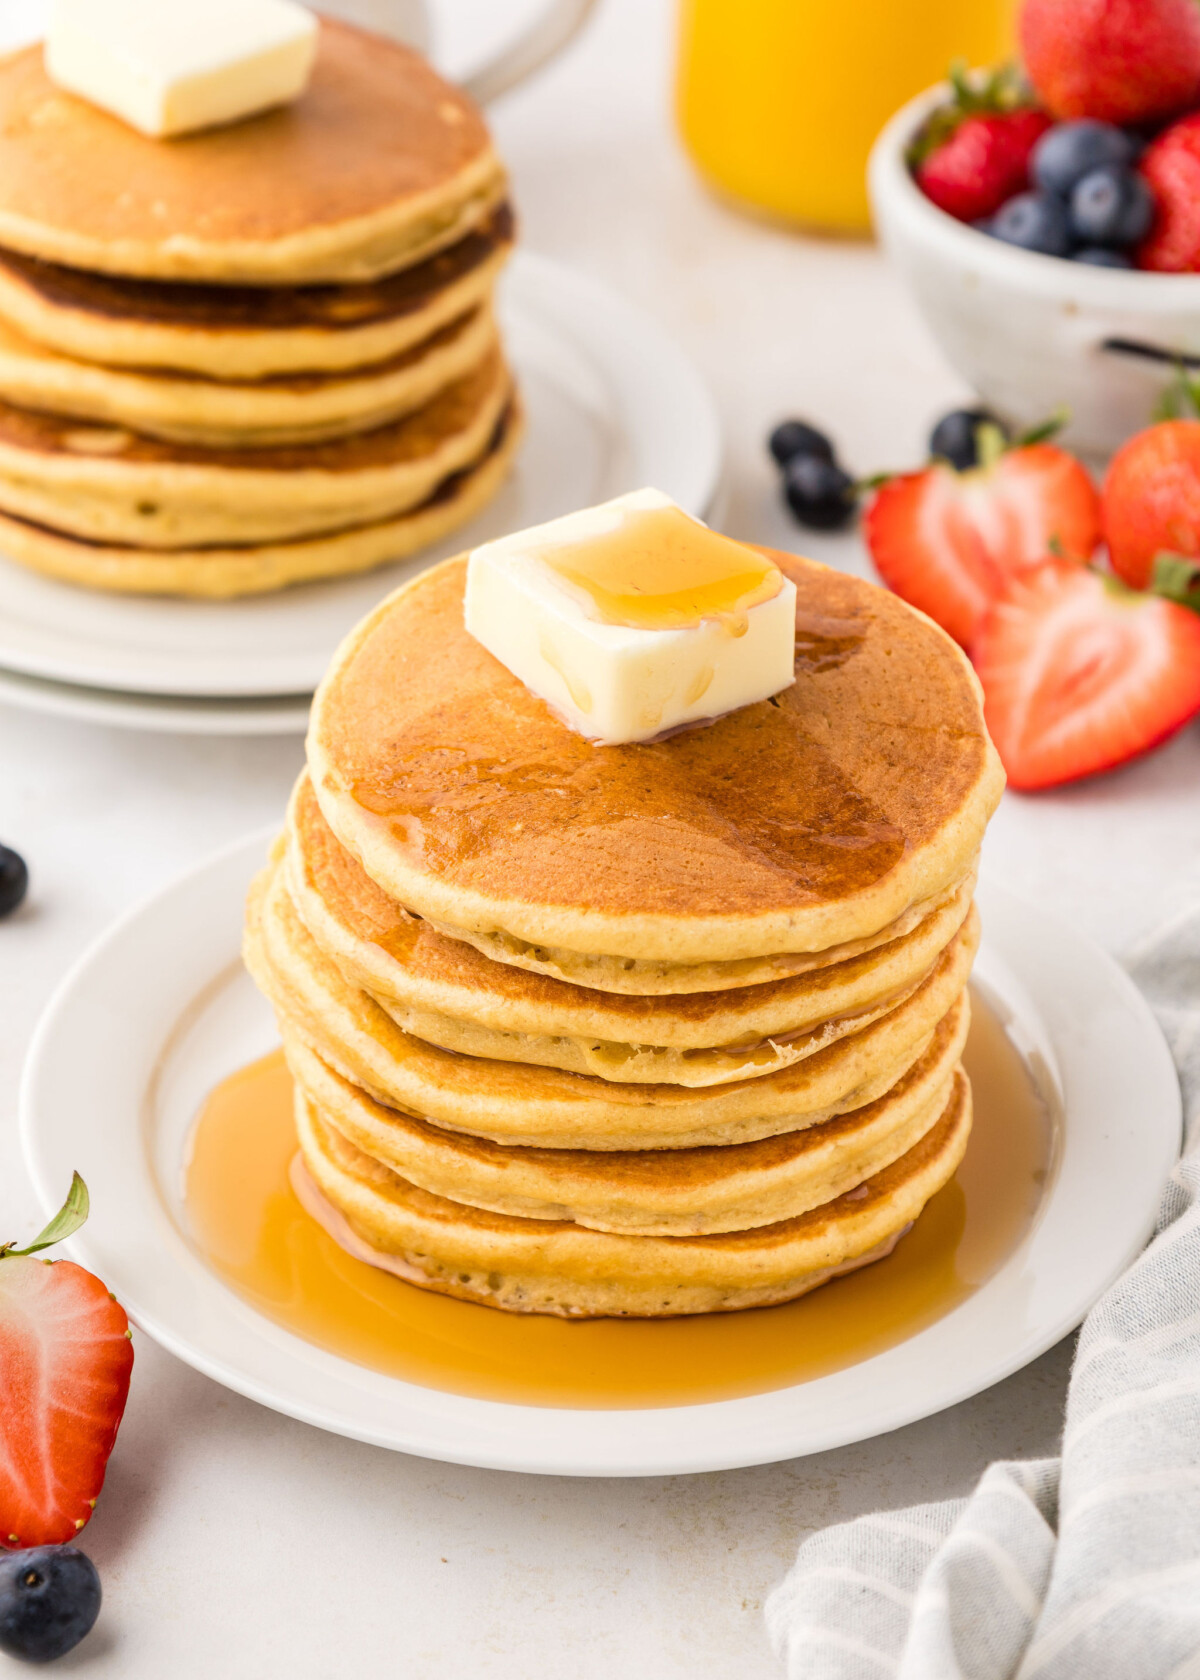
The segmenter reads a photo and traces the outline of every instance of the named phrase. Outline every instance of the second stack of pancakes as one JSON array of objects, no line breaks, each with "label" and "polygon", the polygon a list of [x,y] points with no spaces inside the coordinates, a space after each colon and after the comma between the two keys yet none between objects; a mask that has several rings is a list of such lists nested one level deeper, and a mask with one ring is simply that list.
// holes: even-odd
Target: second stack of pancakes
[{"label": "second stack of pancakes", "polygon": [[99,589],[230,596],[363,569],[410,554],[472,516],[499,488],[517,445],[520,419],[492,308],[495,284],[513,241],[505,177],[477,108],[406,47],[325,19],[312,84],[296,104],[223,128],[170,140],[151,140],[50,82],[37,46],[0,61],[0,552],[35,569]]},{"label": "second stack of pancakes", "polygon": [[882,591],[808,563],[775,555],[799,589],[796,685],[779,696],[671,740],[597,749],[570,732],[462,628],[463,562],[447,562],[388,599],[344,645],[316,700],[307,759],[279,846],[251,897],[246,956],[276,1009],[296,1086],[301,1198],[346,1247],[424,1286],[515,1311],[650,1316],[754,1307],[793,1298],[841,1271],[885,1255],[956,1168],[970,1131],[970,1089],[959,1064],[968,1024],[966,985],[979,934],[972,898],[978,845],[1002,785],[967,662],[938,630]]}]

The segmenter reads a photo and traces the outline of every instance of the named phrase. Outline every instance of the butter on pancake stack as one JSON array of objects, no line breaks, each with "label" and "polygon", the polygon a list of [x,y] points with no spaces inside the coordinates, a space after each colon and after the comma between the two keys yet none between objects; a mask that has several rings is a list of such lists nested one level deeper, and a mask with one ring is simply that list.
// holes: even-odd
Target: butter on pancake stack
[{"label": "butter on pancake stack", "polygon": [[367,568],[408,555],[473,516],[500,487],[519,441],[520,411],[498,338],[492,292],[513,240],[505,177],[477,108],[407,47],[325,19],[311,85],[295,103],[227,126],[167,140],[149,138],[48,80],[39,46],[0,59],[0,553],[40,571],[95,588],[224,597]]},{"label": "butter on pancake stack", "polygon": [[958,1062],[968,1026],[967,980],[979,933],[972,897],[978,846],[1003,784],[968,663],[944,633],[883,590],[801,559],[771,555],[797,589],[796,684],[705,727],[644,744],[597,747],[575,733],[463,629],[464,560],[448,561],[393,594],[345,641],[315,699],[304,774],[271,862],[251,893],[247,962],[276,1009],[295,1084],[300,1157],[293,1181],[306,1205],[348,1249],[425,1287],[511,1310],[574,1316],[655,1316],[749,1308],[787,1300],[889,1251],[960,1161],[971,1124],[970,1088]]}]

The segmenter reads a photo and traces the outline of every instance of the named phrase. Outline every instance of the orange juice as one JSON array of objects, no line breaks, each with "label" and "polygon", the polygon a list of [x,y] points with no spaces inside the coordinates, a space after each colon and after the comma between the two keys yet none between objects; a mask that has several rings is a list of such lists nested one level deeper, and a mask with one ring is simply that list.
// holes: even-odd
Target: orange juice
[{"label": "orange juice", "polygon": [[768,215],[809,226],[843,232],[864,232],[870,225],[864,172],[871,144],[887,119],[907,100],[942,78],[956,57],[972,65],[995,65],[1011,55],[1013,0],[681,0],[676,110],[683,139],[697,167],[714,188]]}]

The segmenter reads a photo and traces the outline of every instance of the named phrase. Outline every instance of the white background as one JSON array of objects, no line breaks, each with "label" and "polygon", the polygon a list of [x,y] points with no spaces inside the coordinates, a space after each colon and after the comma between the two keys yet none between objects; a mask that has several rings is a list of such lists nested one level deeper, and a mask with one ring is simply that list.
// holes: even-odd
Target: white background
[{"label": "white background", "polygon": [[[139,1338],[131,1402],[98,1511],[84,1538],[104,1577],[106,1599],[100,1627],[58,1670],[105,1680],[338,1680],[361,1672],[410,1680],[510,1680],[567,1673],[581,1680],[754,1680],[777,1673],[761,1630],[761,1603],[806,1531],[864,1510],[965,1492],[991,1457],[1049,1453],[1055,1446],[1069,1352],[1064,1346],[988,1394],[924,1423],[861,1446],[752,1472],[631,1482],[569,1482],[440,1467],[325,1436],[222,1391]],[[791,410],[829,424],[857,472],[916,462],[930,421],[961,394],[871,246],[799,239],[736,217],[705,196],[669,133],[669,12],[665,0],[605,0],[593,25],[557,65],[493,110],[497,139],[512,169],[526,244],[608,280],[679,338],[714,385],[729,438],[728,530],[865,570],[856,539],[809,540],[785,518],[761,443],[770,423]],[[279,816],[302,753],[299,740],[212,741],[112,732],[0,710],[0,835],[26,852],[35,881],[28,907],[0,928],[0,1240],[32,1233],[38,1218],[15,1145],[16,1090],[22,1056],[41,1006],[70,962],[116,913],[224,841]],[[987,842],[987,867],[1119,951],[1200,890],[1200,732],[1194,728],[1158,755],[1122,773],[1062,794],[1006,799]],[[0,1658],[0,1675],[29,1672]]]}]

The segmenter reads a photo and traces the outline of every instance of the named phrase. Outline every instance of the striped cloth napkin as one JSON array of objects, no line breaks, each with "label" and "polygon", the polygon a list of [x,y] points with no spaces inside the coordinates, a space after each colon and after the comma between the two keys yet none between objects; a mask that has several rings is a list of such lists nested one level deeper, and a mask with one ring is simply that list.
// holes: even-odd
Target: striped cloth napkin
[{"label": "striped cloth napkin", "polygon": [[1184,1087],[1185,1151],[1163,1194],[1154,1242],[1090,1312],[1083,1327],[1070,1383],[1061,1459],[992,1464],[970,1498],[867,1516],[818,1534],[802,1545],[796,1563],[766,1605],[769,1634],[791,1680],[1156,1680],[1200,1680],[1200,909],[1193,908],[1143,949],[1129,965],[1168,1035]]}]

